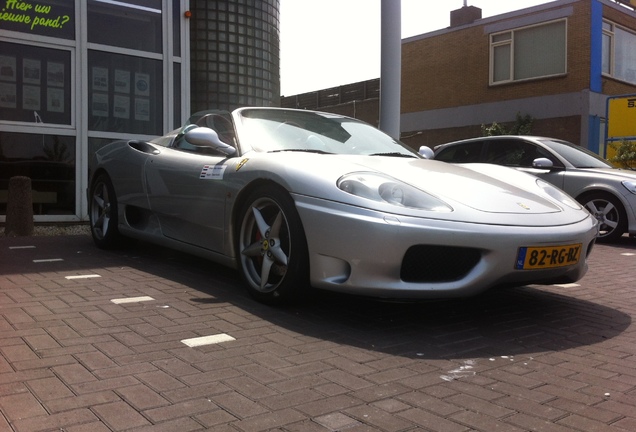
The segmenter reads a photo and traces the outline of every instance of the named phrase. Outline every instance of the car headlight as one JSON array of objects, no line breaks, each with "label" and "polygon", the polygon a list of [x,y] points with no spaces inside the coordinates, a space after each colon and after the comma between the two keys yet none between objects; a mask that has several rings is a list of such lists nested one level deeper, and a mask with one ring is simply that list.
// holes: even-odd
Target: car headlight
[{"label": "car headlight", "polygon": [[634,181],[628,181],[626,180],[622,182],[623,186],[630,192],[633,194],[636,194],[636,182]]},{"label": "car headlight", "polygon": [[582,208],[579,203],[559,189],[552,185],[540,179],[537,179],[537,183],[540,188],[548,195],[555,200],[560,203],[566,205],[571,208],[578,210]]},{"label": "car headlight", "polygon": [[359,172],[345,175],[338,180],[337,185],[340,189],[350,194],[378,202],[382,202],[398,206],[440,212],[451,212],[452,208],[441,200],[412,186],[397,180],[388,176],[376,173]]}]

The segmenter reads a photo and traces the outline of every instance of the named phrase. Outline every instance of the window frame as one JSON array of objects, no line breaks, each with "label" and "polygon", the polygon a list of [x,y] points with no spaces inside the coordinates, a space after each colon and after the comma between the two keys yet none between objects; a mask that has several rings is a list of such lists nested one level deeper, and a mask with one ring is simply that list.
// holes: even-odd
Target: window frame
[{"label": "window frame", "polygon": [[[632,36],[636,39],[636,31],[620,25],[604,18],[603,21],[602,36],[609,38],[609,45],[608,43],[609,54],[604,51],[600,54],[603,62],[608,54],[608,71],[605,71],[602,67],[602,76],[608,77],[632,85],[636,85],[636,75],[633,81],[630,81],[624,77],[620,76],[617,76],[616,69],[616,28]],[[636,69],[636,61],[634,64],[634,69]]]},{"label": "window frame", "polygon": [[[508,29],[489,34],[489,85],[494,86],[531,81],[534,80],[557,77],[566,75],[568,71],[568,20],[566,17],[547,21],[531,25]],[[554,73],[546,75],[542,75],[519,79],[515,79],[515,34],[528,29],[551,25],[552,24],[562,22],[564,26],[564,45],[563,49],[564,57],[563,72]],[[495,49],[499,48],[509,46],[509,60],[508,79],[495,81]],[[507,34],[511,35],[505,40],[496,41],[497,36],[503,36]]]}]

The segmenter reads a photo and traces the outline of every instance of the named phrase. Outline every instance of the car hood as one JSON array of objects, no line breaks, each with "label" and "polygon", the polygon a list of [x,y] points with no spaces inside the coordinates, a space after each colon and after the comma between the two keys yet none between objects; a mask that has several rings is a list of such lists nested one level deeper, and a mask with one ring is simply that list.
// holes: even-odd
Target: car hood
[{"label": "car hood", "polygon": [[[281,152],[277,153],[250,153],[235,159],[236,168],[228,172],[240,179],[240,184],[260,179],[270,179],[284,186],[294,195],[300,195],[335,201],[396,215],[493,225],[549,227],[577,223],[587,218],[593,219],[587,211],[574,202],[575,209],[559,203],[538,186],[536,177],[510,168],[488,164],[457,165],[434,160],[384,156],[331,155],[296,152]],[[429,210],[402,206],[354,195],[337,188],[337,183],[346,174],[373,172],[382,174],[408,184],[438,198],[450,207],[451,211]]]},{"label": "car hood", "polygon": [[513,214],[541,214],[562,212],[562,208],[553,201],[544,196],[539,195],[540,190],[537,186],[535,178],[512,169],[486,164],[458,165],[429,160],[382,157],[356,157],[356,163],[371,170],[384,173],[438,197],[455,207],[460,204],[482,212]]}]

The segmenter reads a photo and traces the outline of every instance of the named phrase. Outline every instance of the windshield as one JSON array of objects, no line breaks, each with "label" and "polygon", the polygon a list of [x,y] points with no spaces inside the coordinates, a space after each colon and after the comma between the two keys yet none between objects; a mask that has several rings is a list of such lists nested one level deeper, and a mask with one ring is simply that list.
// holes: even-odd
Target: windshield
[{"label": "windshield", "polygon": [[564,141],[552,140],[541,140],[539,141],[548,147],[565,159],[576,168],[615,168],[612,164],[589,150]]},{"label": "windshield", "polygon": [[383,155],[407,157],[420,157],[415,151],[368,124],[349,118],[331,114],[308,111],[271,109],[249,109],[239,110],[240,122],[239,132],[241,147],[246,145],[259,152],[299,151],[334,154],[369,155]]}]

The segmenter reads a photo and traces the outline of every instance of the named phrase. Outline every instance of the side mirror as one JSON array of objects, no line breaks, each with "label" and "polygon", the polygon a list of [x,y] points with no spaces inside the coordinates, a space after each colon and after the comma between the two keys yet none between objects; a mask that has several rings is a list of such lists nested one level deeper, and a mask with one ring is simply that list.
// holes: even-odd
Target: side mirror
[{"label": "side mirror", "polygon": [[544,158],[537,158],[533,160],[532,165],[533,168],[546,169],[550,169],[554,167],[553,163],[550,159]]},{"label": "side mirror", "polygon": [[222,153],[229,156],[236,153],[236,148],[221,141],[216,131],[206,127],[197,127],[185,133],[185,139],[187,142],[196,146],[209,147]]},{"label": "side mirror", "polygon": [[424,158],[429,159],[433,159],[434,156],[434,152],[430,147],[426,146],[421,146],[419,149],[419,154],[423,156]]}]

